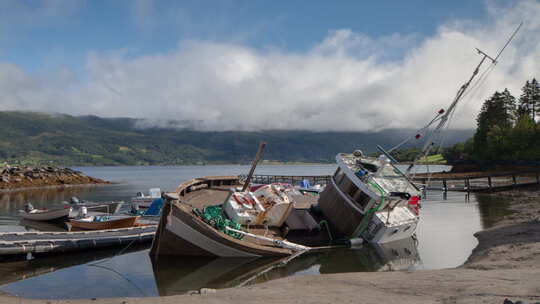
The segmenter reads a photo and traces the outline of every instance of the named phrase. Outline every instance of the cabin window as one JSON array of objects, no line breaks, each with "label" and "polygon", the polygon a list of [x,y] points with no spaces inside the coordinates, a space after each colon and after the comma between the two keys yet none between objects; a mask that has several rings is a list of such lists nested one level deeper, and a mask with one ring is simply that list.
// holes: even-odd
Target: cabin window
[{"label": "cabin window", "polygon": [[334,175],[334,180],[337,185],[341,184],[345,176],[344,172],[342,172],[338,167],[338,169]]},{"label": "cabin window", "polygon": [[349,195],[352,200],[357,191],[359,191],[358,187],[353,183],[351,183],[351,184],[347,190],[347,194]]},{"label": "cabin window", "polygon": [[341,178],[341,181],[339,181],[338,186],[341,190],[341,191],[345,193],[349,193],[350,189],[353,184],[346,175]]},{"label": "cabin window", "polygon": [[366,209],[366,208],[371,200],[371,197],[361,190],[360,189],[354,194],[353,199],[354,201],[364,209]]}]

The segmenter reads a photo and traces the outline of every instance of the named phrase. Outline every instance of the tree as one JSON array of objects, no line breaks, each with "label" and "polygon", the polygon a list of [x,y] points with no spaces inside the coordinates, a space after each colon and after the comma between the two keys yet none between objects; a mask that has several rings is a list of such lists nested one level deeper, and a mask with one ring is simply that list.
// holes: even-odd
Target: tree
[{"label": "tree", "polygon": [[505,130],[510,128],[513,126],[515,107],[515,99],[506,88],[502,93],[496,91],[493,96],[485,101],[477,118],[477,129],[474,138],[473,154],[478,158],[484,158],[491,152],[487,150],[488,134],[494,127],[498,128],[497,133],[499,134]]},{"label": "tree", "polygon": [[534,77],[531,81],[527,81],[522,89],[522,93],[519,99],[519,103],[517,107],[517,116],[518,118],[524,115],[531,117],[534,121],[539,114],[540,110],[540,87],[537,80]]}]

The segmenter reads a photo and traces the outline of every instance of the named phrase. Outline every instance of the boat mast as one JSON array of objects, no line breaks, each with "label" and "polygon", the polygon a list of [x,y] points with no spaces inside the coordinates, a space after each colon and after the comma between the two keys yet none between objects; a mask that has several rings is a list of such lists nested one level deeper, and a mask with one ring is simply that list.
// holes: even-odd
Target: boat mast
[{"label": "boat mast", "polygon": [[253,161],[250,171],[244,183],[242,190],[242,192],[246,191],[246,190],[249,186],[252,177],[254,173],[256,167],[261,157],[263,152],[266,145],[266,142],[262,141],[264,142],[260,142],[259,147],[254,160]]},{"label": "boat mast", "polygon": [[522,21],[499,52],[495,58],[493,58],[484,52],[477,48],[476,49],[478,54],[482,55],[482,58],[474,70],[473,73],[466,83],[461,86],[452,102],[446,111],[442,110],[439,113],[443,111],[438,124],[424,144],[422,151],[414,160],[407,169],[406,174],[409,175],[416,162],[423,157],[427,156],[435,144],[433,140],[435,138],[439,135],[441,131],[446,125],[450,117],[455,110],[457,105],[470,85],[477,75],[481,67],[488,58],[494,66],[496,64],[498,59],[504,50],[509,44],[517,33],[523,24]]}]

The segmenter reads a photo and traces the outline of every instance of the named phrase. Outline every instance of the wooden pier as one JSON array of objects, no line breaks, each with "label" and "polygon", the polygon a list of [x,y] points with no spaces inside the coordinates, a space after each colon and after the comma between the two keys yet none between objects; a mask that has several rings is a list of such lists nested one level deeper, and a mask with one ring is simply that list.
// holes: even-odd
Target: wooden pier
[{"label": "wooden pier", "polygon": [[[532,170],[530,171],[522,171],[498,173],[486,173],[464,174],[460,176],[455,176],[444,177],[445,173],[434,173],[432,177],[428,178],[426,174],[420,174],[413,178],[414,183],[428,190],[472,192],[493,191],[498,191],[533,185],[540,185],[540,170]],[[301,182],[305,180],[309,181],[310,185],[326,185],[331,179],[331,175],[301,176],[279,175],[254,175],[251,180],[252,183],[258,184],[281,183],[288,183],[298,186]],[[238,177],[242,180],[242,175]]]},{"label": "wooden pier", "polygon": [[444,174],[439,174],[435,173],[433,177],[429,178],[424,176],[414,178],[415,182],[425,187],[429,190],[454,191],[470,192],[495,191],[506,190],[521,187],[536,185],[540,185],[540,171],[536,170],[532,171],[522,171],[498,173],[474,174],[449,177],[444,177]]}]

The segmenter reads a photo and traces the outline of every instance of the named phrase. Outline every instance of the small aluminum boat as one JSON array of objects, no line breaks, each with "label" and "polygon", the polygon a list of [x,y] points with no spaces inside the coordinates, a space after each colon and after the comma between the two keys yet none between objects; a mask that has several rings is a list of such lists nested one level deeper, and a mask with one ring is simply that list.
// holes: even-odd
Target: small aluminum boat
[{"label": "small aluminum boat", "polygon": [[54,221],[67,220],[72,208],[68,206],[64,206],[63,208],[59,209],[51,209],[53,210],[45,209],[35,209],[19,210],[19,214],[25,219],[36,221]]}]

